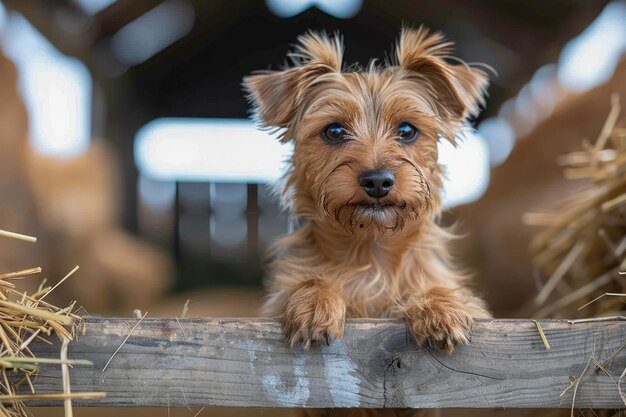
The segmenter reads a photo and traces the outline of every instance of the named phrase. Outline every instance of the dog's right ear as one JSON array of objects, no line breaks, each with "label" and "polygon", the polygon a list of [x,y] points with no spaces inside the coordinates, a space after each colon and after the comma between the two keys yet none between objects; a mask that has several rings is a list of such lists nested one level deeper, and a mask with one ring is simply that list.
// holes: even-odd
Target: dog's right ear
[{"label": "dog's right ear", "polygon": [[243,81],[244,90],[248,93],[248,98],[255,110],[256,116],[261,123],[267,127],[287,128],[293,117],[296,109],[301,102],[306,87],[318,77],[324,74],[334,72],[341,72],[343,49],[342,41],[337,35],[332,38],[322,33],[310,32],[299,37],[299,42],[294,51],[288,55],[296,66],[282,71],[269,71],[258,73],[245,77]]},{"label": "dog's right ear", "polygon": [[259,73],[245,77],[243,81],[243,86],[248,95],[248,99],[254,108],[255,118],[265,126],[286,127],[293,114],[295,104],[298,93],[298,86],[302,77],[302,67],[295,67],[287,70]]}]

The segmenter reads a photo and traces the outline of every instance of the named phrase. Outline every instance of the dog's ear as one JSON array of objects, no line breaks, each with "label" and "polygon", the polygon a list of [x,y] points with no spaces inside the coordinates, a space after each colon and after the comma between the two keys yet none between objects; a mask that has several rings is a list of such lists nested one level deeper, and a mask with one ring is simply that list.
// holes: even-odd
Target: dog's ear
[{"label": "dog's ear", "polygon": [[471,115],[476,115],[479,111],[479,107],[484,104],[486,90],[488,83],[488,76],[484,71],[464,65],[452,65],[444,60],[452,51],[452,42],[445,41],[442,35],[438,33],[431,33],[423,26],[418,29],[403,29],[396,50],[397,64],[408,71],[418,81],[428,85],[434,95],[434,102],[441,116],[450,119],[462,120]]},{"label": "dog's ear", "polygon": [[286,127],[293,114],[295,102],[298,94],[298,86],[302,77],[302,67],[295,67],[288,70],[258,73],[245,77],[243,81],[243,86],[248,96],[248,100],[252,104],[255,114],[255,118],[262,124],[267,127]]},{"label": "dog's ear", "polygon": [[283,128],[288,126],[301,99],[304,90],[313,80],[323,74],[331,72],[341,72],[343,49],[341,38],[337,35],[331,38],[322,33],[310,32],[299,37],[295,50],[288,55],[296,66],[280,71],[269,71],[258,73],[245,77],[243,81],[244,90],[248,93],[248,98],[255,110],[256,116],[265,126]]}]

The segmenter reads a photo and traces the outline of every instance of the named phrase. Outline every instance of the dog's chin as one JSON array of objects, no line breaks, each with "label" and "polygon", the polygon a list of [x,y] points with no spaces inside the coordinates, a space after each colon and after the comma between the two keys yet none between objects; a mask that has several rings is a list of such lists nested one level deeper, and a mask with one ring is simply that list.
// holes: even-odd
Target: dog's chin
[{"label": "dog's chin", "polygon": [[404,205],[391,204],[385,203],[364,203],[350,206],[350,210],[342,210],[346,215],[345,217],[338,219],[343,229],[352,234],[359,236],[379,237],[391,235],[398,233],[405,227],[408,222],[414,221],[417,217]]}]

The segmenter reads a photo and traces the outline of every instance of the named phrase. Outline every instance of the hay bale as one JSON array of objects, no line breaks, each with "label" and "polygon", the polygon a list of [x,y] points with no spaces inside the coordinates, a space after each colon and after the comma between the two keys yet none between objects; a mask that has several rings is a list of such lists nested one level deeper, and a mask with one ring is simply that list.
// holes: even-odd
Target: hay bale
[{"label": "hay bale", "polygon": [[[75,272],[79,269],[76,267],[53,287],[43,288],[43,282],[37,292],[31,294],[18,290],[13,281],[38,274],[42,271],[40,267],[0,274],[0,416],[18,417],[30,415],[24,404],[24,400],[33,400],[49,398],[57,398],[65,401],[65,415],[71,417],[71,398],[102,397],[103,393],[86,393],[70,394],[68,365],[92,365],[86,360],[68,360],[67,355],[67,348],[70,341],[74,339],[80,326],[80,317],[74,313],[77,309],[75,301],[63,309],[42,300]],[[49,364],[58,364],[62,366],[64,394],[36,394],[31,378],[37,373],[39,365],[44,363]],[[61,358],[37,358],[29,347],[35,339],[50,343],[49,338],[55,335],[62,341]],[[35,243],[37,238],[0,230],[0,238],[10,238]],[[17,394],[16,388],[26,384],[31,391],[31,395]]]},{"label": "hay bale", "polygon": [[618,273],[626,269],[626,176],[626,129],[617,125],[620,113],[619,96],[613,95],[609,114],[599,135],[593,144],[585,140],[581,150],[562,155],[558,160],[566,179],[583,182],[583,188],[560,201],[551,212],[539,213],[528,213],[523,217],[526,224],[545,227],[531,240],[530,249],[541,287],[531,304],[535,317],[570,317],[578,315],[584,306],[584,317],[610,314],[621,315],[622,305],[618,296],[603,297],[595,303],[586,304],[603,293],[616,294],[626,292],[626,278]]},{"label": "hay bale", "polygon": [[617,91],[622,98],[626,97],[626,58],[619,65],[611,79],[607,83],[585,92],[571,95],[555,108],[552,114],[539,124],[526,136],[518,139],[510,156],[505,163],[493,169],[488,190],[480,200],[470,204],[454,208],[452,213],[459,224],[459,232],[467,237],[459,241],[457,252],[462,264],[475,271],[477,284],[485,290],[488,304],[497,316],[529,317],[519,313],[524,301],[536,294],[536,287],[532,279],[533,269],[528,246],[537,230],[524,225],[521,220],[524,213],[545,209],[557,200],[580,190],[582,181],[568,181],[563,178],[562,169],[555,162],[560,155],[579,150],[582,138],[595,139],[610,109],[610,95]]}]

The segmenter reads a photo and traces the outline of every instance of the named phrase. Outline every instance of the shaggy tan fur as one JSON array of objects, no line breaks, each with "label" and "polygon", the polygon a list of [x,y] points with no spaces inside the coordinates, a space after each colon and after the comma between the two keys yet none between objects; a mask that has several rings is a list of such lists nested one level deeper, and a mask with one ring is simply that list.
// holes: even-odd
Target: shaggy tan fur
[{"label": "shaggy tan fur", "polygon": [[[384,66],[370,64],[368,68],[342,72],[342,44],[339,38],[313,33],[300,37],[298,47],[290,56],[295,66],[282,71],[258,73],[245,78],[244,82],[259,121],[266,127],[279,130],[282,141],[294,142],[295,150],[282,194],[284,202],[301,225],[295,232],[279,239],[274,248],[265,314],[283,318],[285,334],[292,344],[300,343],[306,346],[342,337],[345,317],[404,317],[416,343],[452,352],[456,344],[467,343],[475,317],[490,317],[483,302],[466,288],[466,274],[454,266],[447,246],[453,235],[436,224],[440,213],[442,169],[438,163],[437,141],[442,137],[454,143],[466,117],[477,113],[487,87],[487,76],[483,71],[464,65],[452,65],[445,60],[451,52],[451,43],[421,28],[403,30],[397,46],[395,60]],[[366,194],[357,181],[359,174],[374,169],[389,169],[395,176],[395,184],[388,196],[375,200]],[[350,133],[344,145],[327,144],[320,135],[332,123],[340,123]],[[419,128],[420,135],[414,144],[399,143],[396,130],[403,121]]]}]

